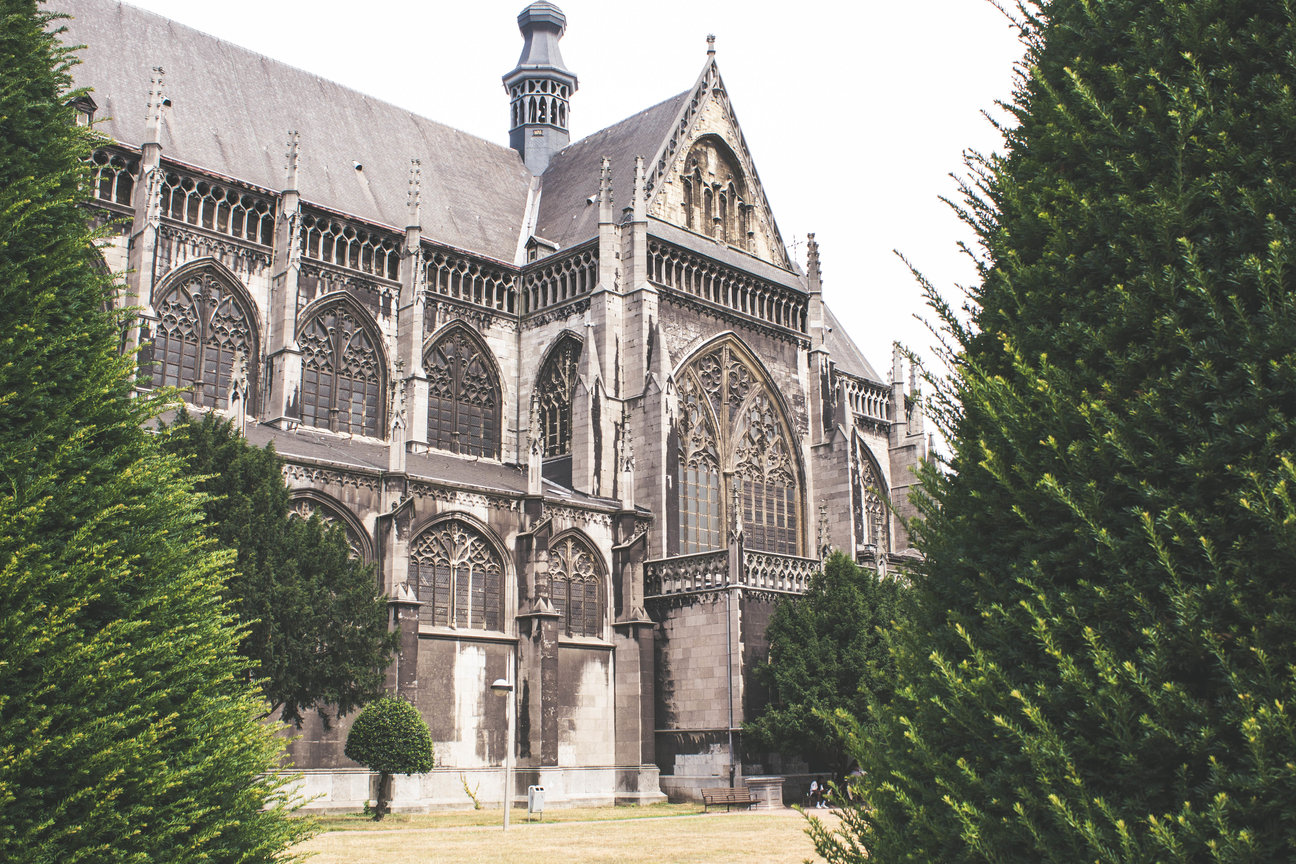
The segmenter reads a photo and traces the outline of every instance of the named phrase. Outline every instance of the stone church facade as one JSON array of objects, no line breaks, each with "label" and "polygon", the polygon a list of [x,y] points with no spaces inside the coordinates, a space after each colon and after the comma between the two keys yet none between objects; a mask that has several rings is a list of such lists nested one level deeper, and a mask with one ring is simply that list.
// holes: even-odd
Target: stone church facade
[{"label": "stone church facade", "polygon": [[[818,251],[811,235],[805,270],[789,259],[712,52],[689,89],[573,144],[567,131],[578,80],[560,58],[564,14],[543,0],[521,12],[522,56],[505,80],[511,147],[487,142],[113,0],[56,0],[70,14],[67,41],[85,44],[75,83],[93,90],[76,108],[105,138],[94,156],[94,217],[108,227],[104,264],[125,275],[121,303],[141,310],[126,340],[138,349],[145,384],[181,387],[194,407],[229,413],[256,445],[272,443],[283,458],[296,509],[344,525],[355,555],[373,563],[401,640],[388,687],[417,706],[433,730],[436,769],[396,782],[396,807],[468,806],[465,785],[496,802],[507,741],[505,701],[490,688],[500,677],[516,684],[515,795],[543,784],[551,805],[661,800],[780,767],[743,751],[739,727],[766,699],[750,672],[767,650],[763,631],[778,598],[803,591],[827,548],[847,549],[869,567],[897,567],[911,552],[901,520],[928,437],[898,356],[884,378],[866,361],[822,300]],[[370,775],[341,754],[349,717],[327,730],[311,721],[290,749],[316,807],[357,808],[370,794]]]}]

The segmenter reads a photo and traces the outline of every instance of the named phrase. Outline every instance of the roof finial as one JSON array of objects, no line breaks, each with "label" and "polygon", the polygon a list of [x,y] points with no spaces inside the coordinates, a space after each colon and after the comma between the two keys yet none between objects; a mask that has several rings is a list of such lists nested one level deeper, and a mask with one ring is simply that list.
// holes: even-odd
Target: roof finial
[{"label": "roof finial", "polygon": [[647,201],[644,165],[644,160],[642,156],[636,156],[632,206],[633,208],[632,217],[635,222],[646,222],[646,205]]},{"label": "roof finial", "polygon": [[716,52],[715,46],[716,38],[715,34],[708,34],[706,38],[707,44],[708,45],[707,52],[708,56],[714,56]]},{"label": "roof finial", "polygon": [[297,190],[298,186],[299,151],[299,132],[291,129],[288,134],[288,148],[286,152],[286,189],[291,190]]},{"label": "roof finial", "polygon": [[412,157],[410,165],[409,187],[407,195],[407,200],[409,211],[409,227],[421,226],[421,160]]},{"label": "roof finial", "polygon": [[819,247],[813,232],[807,234],[807,274],[811,292],[816,292],[820,290],[821,278]]},{"label": "roof finial", "polygon": [[150,85],[149,101],[146,111],[146,121],[148,125],[149,143],[160,143],[161,135],[162,109],[168,102],[164,95],[164,68],[156,65],[152,70]]},{"label": "roof finial", "polygon": [[601,164],[600,182],[598,195],[600,210],[600,222],[613,222],[612,212],[613,198],[613,191],[611,173],[611,163],[609,157],[602,157]]}]

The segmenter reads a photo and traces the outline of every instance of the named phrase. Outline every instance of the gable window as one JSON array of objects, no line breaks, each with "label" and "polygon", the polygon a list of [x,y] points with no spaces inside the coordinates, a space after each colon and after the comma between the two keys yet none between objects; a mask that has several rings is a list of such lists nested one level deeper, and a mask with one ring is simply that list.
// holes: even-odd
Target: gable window
[{"label": "gable window", "polygon": [[478,529],[462,519],[452,518],[436,523],[421,533],[411,546],[409,561],[409,580],[422,604],[419,612],[421,624],[468,629],[501,630],[503,594],[503,564],[493,545]]},{"label": "gable window", "polygon": [[211,270],[202,269],[179,281],[162,296],[156,307],[159,317],[152,341],[152,382],[155,387],[172,386],[187,390],[187,400],[194,404],[213,408],[221,405],[228,390],[235,356],[239,353],[247,361],[250,374],[255,374],[257,353],[255,328],[249,307],[232,285]]},{"label": "gable window", "polygon": [[595,554],[584,541],[573,535],[558,540],[549,550],[550,598],[560,617],[560,626],[567,635],[602,637],[602,615],[601,596],[602,569]]},{"label": "gable window", "polygon": [[486,349],[464,330],[455,329],[437,341],[424,359],[429,389],[428,418],[428,443],[434,447],[456,453],[494,458],[498,458],[500,446],[500,385]]},{"label": "gable window", "polygon": [[319,308],[300,328],[298,340],[303,356],[300,409],[302,422],[308,425],[334,431],[379,437],[384,379],[383,368],[375,337],[348,304],[339,300]]},{"label": "gable window", "polygon": [[537,380],[535,400],[538,408],[540,426],[543,436],[546,457],[568,455],[571,450],[572,416],[572,404],[582,343],[573,337],[565,336],[551,352]]},{"label": "gable window", "polygon": [[742,166],[730,147],[719,136],[707,135],[697,141],[687,155],[683,175],[683,206],[685,227],[719,241],[745,249],[750,246],[748,238],[750,205],[745,201],[747,184]]}]

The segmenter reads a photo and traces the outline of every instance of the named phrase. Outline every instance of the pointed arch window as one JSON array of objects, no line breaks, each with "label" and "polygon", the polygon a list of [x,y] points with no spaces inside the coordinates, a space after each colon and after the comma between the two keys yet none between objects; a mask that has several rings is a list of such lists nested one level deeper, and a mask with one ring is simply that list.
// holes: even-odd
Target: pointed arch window
[{"label": "pointed arch window", "polygon": [[307,521],[314,516],[318,516],[327,528],[339,528],[344,532],[351,557],[358,561],[368,561],[372,559],[369,541],[364,535],[355,517],[343,512],[340,505],[320,500],[309,491],[298,495],[290,501],[289,517]]},{"label": "pointed arch window", "polygon": [[[156,307],[159,317],[152,341],[152,379],[154,386],[173,386],[187,390],[192,404],[215,408],[221,405],[228,389],[235,355],[239,353],[248,361],[249,372],[254,375],[258,358],[254,320],[248,304],[230,283],[210,269],[202,269],[180,280],[162,296]],[[256,393],[255,380],[249,390]]]},{"label": "pointed arch window", "polygon": [[538,377],[535,396],[544,443],[546,457],[568,455],[571,450],[572,420],[572,404],[582,344],[572,336],[565,336],[550,353]]},{"label": "pointed arch window", "polygon": [[376,338],[359,314],[343,301],[335,301],[318,309],[300,328],[298,340],[303,356],[303,363],[300,404],[302,422],[310,426],[342,432],[380,437],[382,400],[384,382],[383,365]]},{"label": "pointed arch window", "polygon": [[550,599],[561,618],[560,625],[567,635],[602,637],[602,567],[597,556],[586,542],[576,536],[567,536],[559,539],[549,550],[550,584]]},{"label": "pointed arch window", "polygon": [[801,517],[801,492],[792,436],[768,383],[756,370],[754,362],[732,344],[724,343],[691,362],[679,375],[680,418],[677,422],[678,458],[677,496],[678,514],[678,555],[722,548],[726,526],[733,518],[732,508],[737,505],[747,549],[794,555],[800,553]]},{"label": "pointed arch window", "polygon": [[757,393],[747,406],[741,418],[743,426],[734,454],[735,474],[739,487],[744,531],[744,543],[747,548],[791,555],[798,552],[797,485],[791,454],[770,400],[764,393]]},{"label": "pointed arch window", "polygon": [[747,220],[744,210],[745,205],[746,176],[740,161],[726,142],[717,135],[706,135],[697,141],[687,155],[683,175],[684,199],[683,203],[685,227],[719,241],[746,247]]},{"label": "pointed arch window", "polygon": [[457,328],[438,340],[424,359],[429,388],[428,423],[428,441],[431,446],[457,453],[494,458],[499,456],[501,433],[500,407],[501,403],[500,384],[487,350],[464,330]]},{"label": "pointed arch window", "polygon": [[882,476],[866,444],[857,436],[854,441],[851,469],[853,517],[856,547],[869,545],[874,546],[878,554],[886,554],[889,550],[888,512]]},{"label": "pointed arch window", "polygon": [[434,524],[419,535],[411,546],[409,561],[409,580],[422,604],[419,614],[421,623],[437,626],[467,629],[502,630],[504,564],[493,544],[475,527],[465,520],[452,518]]}]

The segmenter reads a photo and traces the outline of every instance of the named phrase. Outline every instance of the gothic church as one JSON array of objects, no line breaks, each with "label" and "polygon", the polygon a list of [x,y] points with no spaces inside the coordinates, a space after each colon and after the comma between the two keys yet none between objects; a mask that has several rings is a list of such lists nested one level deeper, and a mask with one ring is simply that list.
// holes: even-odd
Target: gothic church
[{"label": "gothic church", "polygon": [[[778,598],[802,591],[828,548],[847,549],[870,568],[896,567],[912,554],[901,520],[928,437],[898,356],[884,378],[868,363],[823,302],[814,236],[804,271],[789,258],[712,51],[686,90],[573,144],[568,131],[579,82],[558,50],[567,20],[553,3],[537,0],[521,12],[522,56],[504,78],[510,147],[480,139],[113,0],[52,0],[80,51],[78,117],[104,136],[94,158],[94,218],[111,228],[103,263],[125,279],[120,303],[141,310],[127,338],[152,386],[179,386],[195,408],[227,412],[255,445],[275,444],[300,514],[317,513],[344,526],[356,555],[374,564],[401,641],[388,686],[418,707],[434,733],[436,769],[396,781],[396,808],[467,807],[466,782],[486,801],[500,801],[499,767],[510,744],[506,697],[515,700],[513,795],[542,784],[550,806],[687,798],[765,771],[796,770],[743,750],[740,726],[766,699],[750,670],[766,654],[765,626]],[[371,794],[369,773],[342,755],[349,717],[328,730],[310,722],[290,749],[316,807],[358,809]],[[516,687],[503,699],[490,686],[501,677]]]}]

